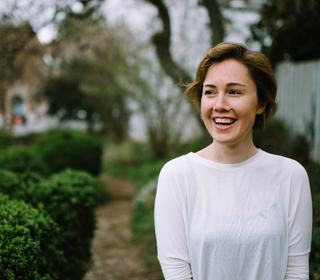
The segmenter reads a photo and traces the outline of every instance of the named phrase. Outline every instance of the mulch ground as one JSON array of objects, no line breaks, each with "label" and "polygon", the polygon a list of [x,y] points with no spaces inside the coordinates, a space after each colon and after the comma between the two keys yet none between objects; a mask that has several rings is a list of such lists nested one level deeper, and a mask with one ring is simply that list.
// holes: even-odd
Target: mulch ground
[{"label": "mulch ground", "polygon": [[134,244],[130,242],[132,236],[129,225],[131,216],[133,209],[133,199],[137,193],[136,189],[127,181],[103,176],[101,179],[105,184],[111,198],[108,203],[98,208],[96,213],[97,217],[97,227],[92,244],[91,251],[93,256],[91,264],[83,280],[156,280],[160,279],[161,271],[158,267],[153,267],[147,264],[143,258],[141,253],[142,249],[142,245],[138,244]]}]

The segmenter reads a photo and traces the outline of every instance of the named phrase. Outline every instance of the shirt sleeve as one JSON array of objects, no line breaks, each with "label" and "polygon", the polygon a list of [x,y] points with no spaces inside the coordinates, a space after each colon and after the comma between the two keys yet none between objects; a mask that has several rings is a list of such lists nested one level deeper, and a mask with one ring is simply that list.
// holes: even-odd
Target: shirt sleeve
[{"label": "shirt sleeve", "polygon": [[307,172],[299,165],[299,169],[295,171],[292,178],[290,194],[289,215],[289,222],[288,227],[289,233],[288,256],[288,260],[285,280],[309,279],[309,257],[311,245],[312,221],[312,205],[310,187]]},{"label": "shirt sleeve", "polygon": [[175,165],[169,162],[165,165],[160,173],[158,183],[155,205],[155,227],[157,243],[158,257],[162,270],[164,276],[166,280],[188,280],[192,279],[188,249],[188,241],[187,230],[188,226],[187,215],[187,197],[185,189],[183,186],[183,176],[179,176],[179,172],[175,172]]}]

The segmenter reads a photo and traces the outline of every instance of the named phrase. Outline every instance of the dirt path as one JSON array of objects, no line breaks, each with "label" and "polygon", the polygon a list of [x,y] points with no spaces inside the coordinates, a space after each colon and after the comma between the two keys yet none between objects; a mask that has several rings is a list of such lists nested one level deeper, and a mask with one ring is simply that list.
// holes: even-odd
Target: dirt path
[{"label": "dirt path", "polygon": [[161,272],[158,268],[148,266],[141,256],[141,246],[138,244],[131,244],[130,240],[132,236],[129,227],[130,219],[132,211],[132,200],[136,194],[136,190],[129,182],[119,179],[105,177],[101,177],[110,193],[111,197],[111,201],[105,205],[101,206],[97,211],[97,228],[93,241],[91,250],[93,255],[92,266],[83,279],[85,280],[158,280]]}]

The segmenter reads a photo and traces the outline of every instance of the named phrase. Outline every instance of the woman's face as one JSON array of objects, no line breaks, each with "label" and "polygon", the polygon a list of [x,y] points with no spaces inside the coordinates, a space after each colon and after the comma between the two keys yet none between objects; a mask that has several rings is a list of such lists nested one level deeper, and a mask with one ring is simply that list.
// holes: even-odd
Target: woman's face
[{"label": "woman's face", "polygon": [[206,127],[216,143],[232,146],[252,144],[252,129],[257,114],[263,113],[265,106],[259,107],[256,84],[249,75],[247,67],[241,63],[233,59],[229,59],[211,66],[208,71],[203,84],[203,90],[201,102],[201,114]]}]

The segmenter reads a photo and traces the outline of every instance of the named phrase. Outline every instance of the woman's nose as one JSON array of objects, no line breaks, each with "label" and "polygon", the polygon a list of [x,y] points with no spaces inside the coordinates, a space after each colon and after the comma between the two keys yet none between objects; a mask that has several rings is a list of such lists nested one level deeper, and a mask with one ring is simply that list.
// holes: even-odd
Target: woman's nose
[{"label": "woman's nose", "polygon": [[229,104],[228,106],[227,96],[226,98],[225,94],[218,94],[217,99],[216,97],[216,102],[213,107],[214,110],[219,112],[222,111],[229,111],[230,109]]}]

